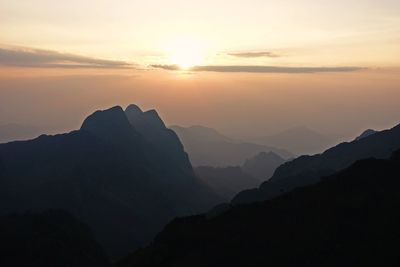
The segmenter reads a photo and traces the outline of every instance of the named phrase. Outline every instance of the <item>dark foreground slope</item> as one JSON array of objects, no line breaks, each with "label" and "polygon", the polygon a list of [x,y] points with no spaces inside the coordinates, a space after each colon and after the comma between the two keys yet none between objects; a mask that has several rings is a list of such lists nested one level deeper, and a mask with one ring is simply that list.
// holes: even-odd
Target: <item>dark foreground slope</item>
[{"label": "dark foreground slope", "polygon": [[320,177],[329,175],[341,170],[349,166],[358,160],[371,157],[380,158],[384,159],[390,157],[391,153],[400,148],[400,124],[394,128],[373,134],[351,142],[342,143],[332,148],[327,150],[323,153],[312,156],[302,156],[286,163],[277,168],[272,178],[265,182],[258,189],[247,190],[240,193],[233,199],[232,204],[238,204],[248,203],[266,200],[291,190],[297,187],[312,184],[318,182]]},{"label": "dark foreground slope", "polygon": [[[125,113],[119,106],[103,111],[97,111],[85,120],[80,130],[65,134],[53,136],[41,136],[34,140],[8,143],[0,145],[0,213],[39,211],[50,209],[63,209],[69,211],[91,227],[96,238],[104,247],[111,256],[121,256],[150,241],[163,226],[175,217],[203,212],[219,202],[219,198],[198,180],[195,176],[187,156],[180,143],[163,124],[156,128],[146,127],[146,121],[151,125],[162,122],[154,111],[150,118],[142,118],[140,126],[136,129],[135,121],[128,121],[132,114]],[[170,139],[166,138],[164,133],[169,133]],[[145,131],[149,131],[149,137],[145,136]]]},{"label": "dark foreground slope", "polygon": [[14,267],[26,266],[37,267],[67,267],[71,266],[88,267],[98,267],[109,266],[108,260],[99,244],[95,241],[88,227],[77,220],[71,214],[61,211],[49,211],[38,214],[27,213],[19,215],[13,214],[0,216],[0,266]]},{"label": "dark foreground slope", "polygon": [[398,266],[400,262],[400,212],[400,150],[390,160],[376,159],[368,159],[357,162],[345,170],[325,178],[318,184],[298,189],[266,202],[238,206],[212,219],[207,219],[203,215],[177,219],[166,227],[157,237],[152,245],[137,252],[121,262],[120,266],[186,266],[304,266]]}]

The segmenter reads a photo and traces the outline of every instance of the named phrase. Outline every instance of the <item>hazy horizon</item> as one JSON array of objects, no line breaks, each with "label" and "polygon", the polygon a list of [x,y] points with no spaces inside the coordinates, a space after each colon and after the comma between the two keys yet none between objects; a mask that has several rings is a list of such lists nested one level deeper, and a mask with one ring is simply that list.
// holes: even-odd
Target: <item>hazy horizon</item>
[{"label": "hazy horizon", "polygon": [[359,73],[333,74],[309,74],[305,75],[295,74],[185,74],[157,73],[158,79],[151,80],[156,73],[131,75],[65,75],[25,77],[1,77],[0,92],[0,124],[16,123],[25,125],[40,126],[52,133],[78,129],[84,118],[95,110],[117,105],[125,106],[131,103],[139,104],[143,109],[156,109],[168,125],[179,125],[183,126],[200,125],[214,128],[233,137],[252,137],[273,134],[296,126],[305,126],[327,135],[352,137],[366,129],[371,128],[379,130],[391,127],[399,123],[400,106],[398,102],[400,95],[397,85],[400,79],[396,73],[366,71]]}]

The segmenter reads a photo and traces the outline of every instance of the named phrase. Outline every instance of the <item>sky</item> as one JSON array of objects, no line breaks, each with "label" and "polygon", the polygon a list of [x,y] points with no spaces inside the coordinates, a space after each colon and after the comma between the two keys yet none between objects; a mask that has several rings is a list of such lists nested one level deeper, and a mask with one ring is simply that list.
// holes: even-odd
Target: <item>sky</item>
[{"label": "sky", "polygon": [[0,0],[0,123],[41,124],[54,131],[68,130],[78,127],[82,119],[94,109],[137,102],[145,108],[156,108],[168,124],[192,125],[203,124],[237,136],[253,136],[273,133],[287,128],[304,125],[325,133],[353,135],[365,128],[386,128],[399,122],[400,106],[400,0],[359,0],[337,1],[285,0],[281,1],[257,0],[241,1],[201,0],[138,1],[118,0],[55,1],[49,0]]}]

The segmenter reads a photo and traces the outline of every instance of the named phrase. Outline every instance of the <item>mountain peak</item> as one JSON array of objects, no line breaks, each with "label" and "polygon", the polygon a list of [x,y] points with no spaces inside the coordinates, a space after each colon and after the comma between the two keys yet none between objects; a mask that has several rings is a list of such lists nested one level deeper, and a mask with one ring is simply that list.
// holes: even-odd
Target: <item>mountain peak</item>
[{"label": "mountain peak", "polygon": [[359,136],[354,140],[358,140],[357,141],[372,135],[378,132],[378,131],[372,129],[368,129],[366,130]]},{"label": "mountain peak", "polygon": [[130,124],[123,110],[120,106],[116,106],[109,109],[96,111],[85,119],[80,129],[86,131],[93,133],[97,135],[105,136],[109,136],[117,134],[131,128]]},{"label": "mountain peak", "polygon": [[143,113],[143,115],[149,122],[150,123],[154,126],[158,126],[164,128],[166,127],[164,123],[160,117],[156,110],[152,109],[153,110],[149,110]]},{"label": "mountain peak", "polygon": [[264,181],[270,178],[273,174],[276,168],[285,162],[285,160],[277,154],[271,151],[269,152],[261,152],[255,156],[246,160],[242,167],[244,171],[250,174],[261,181]]},{"label": "mountain peak", "polygon": [[129,121],[133,126],[139,130],[144,127],[147,128],[147,127],[156,128],[165,128],[165,124],[164,123],[158,114],[156,110],[152,109],[144,112],[137,106],[133,104],[131,104],[126,108],[125,113]]},{"label": "mountain peak", "polygon": [[125,113],[128,114],[140,114],[144,112],[138,107],[138,106],[134,104],[130,104],[130,106],[129,104],[125,110]]}]

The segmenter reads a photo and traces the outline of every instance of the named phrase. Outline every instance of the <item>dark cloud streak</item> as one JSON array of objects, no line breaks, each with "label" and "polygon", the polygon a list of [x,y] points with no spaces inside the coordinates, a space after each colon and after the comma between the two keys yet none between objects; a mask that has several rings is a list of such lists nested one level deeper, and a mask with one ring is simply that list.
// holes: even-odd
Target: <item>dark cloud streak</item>
[{"label": "dark cloud streak", "polygon": [[124,61],[108,60],[88,57],[66,53],[63,53],[55,51],[36,49],[22,48],[0,48],[0,65],[19,67],[49,68],[101,68],[118,69],[132,68],[134,67],[130,64]]},{"label": "dark cloud streak", "polygon": [[[196,66],[189,69],[187,71],[200,72],[212,72],[235,73],[316,73],[339,72],[352,72],[361,70],[366,69],[361,67],[287,67],[265,66],[240,66],[236,65],[230,66],[220,66]],[[182,70],[179,66],[175,65],[151,65],[151,67],[156,68],[173,71],[178,71]]]},{"label": "dark cloud streak", "polygon": [[242,58],[255,58],[264,57],[275,58],[280,57],[282,56],[275,53],[267,51],[263,51],[261,52],[246,52],[228,53],[229,57],[230,56]]}]

